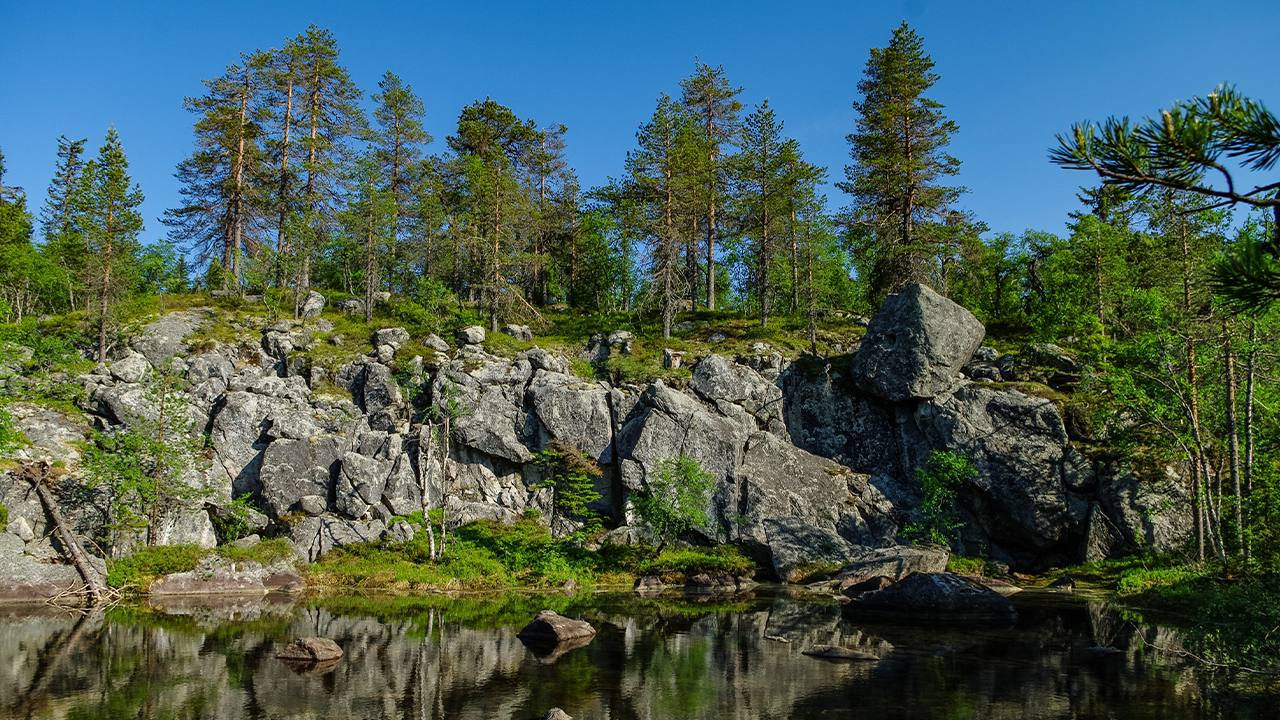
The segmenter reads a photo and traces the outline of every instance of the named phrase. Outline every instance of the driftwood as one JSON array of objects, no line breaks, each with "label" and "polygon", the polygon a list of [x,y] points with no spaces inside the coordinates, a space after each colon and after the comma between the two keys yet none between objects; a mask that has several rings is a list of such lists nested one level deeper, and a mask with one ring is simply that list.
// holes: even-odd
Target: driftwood
[{"label": "driftwood", "polygon": [[102,579],[91,565],[76,533],[66,521],[46,483],[50,472],[50,465],[45,461],[29,461],[22,464],[22,476],[32,485],[46,512],[53,522],[63,550],[85,582],[87,594],[91,605],[99,605],[108,593]]}]

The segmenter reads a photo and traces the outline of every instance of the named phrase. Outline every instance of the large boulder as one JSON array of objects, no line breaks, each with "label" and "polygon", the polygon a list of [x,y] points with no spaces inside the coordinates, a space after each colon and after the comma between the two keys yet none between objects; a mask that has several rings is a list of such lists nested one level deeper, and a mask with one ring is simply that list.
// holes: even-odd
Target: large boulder
[{"label": "large boulder", "polygon": [[270,443],[265,450],[260,471],[260,492],[266,510],[277,519],[295,508],[303,498],[309,496],[329,497],[330,489],[333,485],[338,464],[345,450],[345,440],[332,436],[325,436],[312,440],[277,440]]},{"label": "large boulder", "polygon": [[564,617],[551,610],[543,610],[516,635],[525,642],[542,643],[558,643],[577,639],[595,637],[596,631],[593,626],[586,621]]},{"label": "large boulder", "polygon": [[1009,600],[995,591],[966,578],[948,573],[915,573],[881,590],[861,594],[845,606],[846,615],[856,619],[880,616],[902,617],[917,621],[953,622],[958,621],[978,621],[1011,622],[1016,619],[1017,613]]},{"label": "large boulder", "polygon": [[986,329],[969,311],[919,283],[908,286],[886,300],[872,322],[853,361],[852,374],[859,387],[881,398],[896,402],[931,398],[954,386],[961,370],[981,344]]},{"label": "large boulder", "polygon": [[868,549],[860,553],[844,566],[836,576],[835,581],[841,589],[873,578],[884,577],[894,581],[900,580],[913,573],[939,573],[945,571],[950,554],[943,548],[931,546],[894,546],[890,547]]},{"label": "large boulder", "polygon": [[169,313],[143,327],[139,335],[132,340],[131,345],[133,349],[142,354],[156,368],[162,367],[167,361],[183,352],[187,345],[187,338],[197,331],[212,314],[208,308],[193,309]]},{"label": "large boulder", "polygon": [[789,582],[803,581],[816,573],[833,571],[855,559],[863,547],[889,543],[898,529],[892,517],[893,507],[871,482],[870,477],[804,451],[770,433],[756,432],[746,440],[740,465],[734,470],[734,482],[721,488],[716,499],[719,518],[725,527],[733,529],[731,537],[762,561],[771,565],[778,579]]},{"label": "large boulder", "polygon": [[971,460],[978,472],[960,491],[961,501],[991,541],[1010,547],[1044,551],[1063,542],[1074,528],[1062,469],[1069,441],[1061,415],[1051,401],[1011,391],[968,385],[918,405],[915,420],[932,448],[953,450]]},{"label": "large boulder", "polygon": [[306,663],[320,663],[336,661],[343,657],[343,652],[340,646],[331,639],[320,637],[308,637],[294,640],[277,650],[276,657],[282,660]]},{"label": "large boulder", "polygon": [[387,526],[382,520],[360,521],[325,516],[305,518],[289,527],[289,538],[295,554],[300,559],[307,562],[314,562],[335,548],[353,544],[373,542],[382,538],[387,531]]},{"label": "large boulder", "polygon": [[300,308],[300,316],[305,319],[309,319],[319,317],[325,306],[326,302],[326,298],[321,294],[313,290],[311,290]]},{"label": "large boulder", "polygon": [[786,437],[787,433],[783,415],[783,391],[775,384],[767,380],[752,368],[732,362],[722,356],[713,354],[700,360],[693,370],[690,388],[709,403],[721,407],[725,404],[738,406],[750,413],[759,428]]}]

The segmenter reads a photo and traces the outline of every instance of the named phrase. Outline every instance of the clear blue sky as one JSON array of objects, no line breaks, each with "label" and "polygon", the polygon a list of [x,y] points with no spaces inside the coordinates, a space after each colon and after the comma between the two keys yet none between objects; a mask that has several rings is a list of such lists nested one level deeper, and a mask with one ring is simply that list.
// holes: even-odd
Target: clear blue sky
[{"label": "clear blue sky", "polygon": [[[487,94],[541,123],[556,121],[569,125],[569,156],[586,187],[619,173],[637,125],[647,118],[660,91],[674,92],[697,58],[724,67],[749,104],[768,96],[811,160],[829,167],[832,179],[842,173],[856,87],[871,47],[884,46],[895,25],[905,18],[920,31],[942,77],[932,94],[960,126],[952,151],[964,163],[960,182],[971,189],[961,203],[996,230],[1060,229],[1086,175],[1057,169],[1045,160],[1054,135],[1074,121],[1116,114],[1143,115],[1227,81],[1280,110],[1280,1],[949,2],[938,0],[811,2],[502,2],[93,3],[0,1],[0,145],[9,160],[7,183],[24,186],[38,210],[51,174],[57,135],[88,137],[94,150],[110,123],[120,130],[134,176],[145,192],[146,240],[164,235],[157,217],[178,198],[172,169],[191,150],[191,120],[181,104],[242,51],[271,47],[313,23],[332,29],[340,44],[343,61],[367,94],[387,68],[409,81],[426,101],[428,126],[440,148],[463,105]],[[833,187],[829,200],[834,208],[846,201]]]}]

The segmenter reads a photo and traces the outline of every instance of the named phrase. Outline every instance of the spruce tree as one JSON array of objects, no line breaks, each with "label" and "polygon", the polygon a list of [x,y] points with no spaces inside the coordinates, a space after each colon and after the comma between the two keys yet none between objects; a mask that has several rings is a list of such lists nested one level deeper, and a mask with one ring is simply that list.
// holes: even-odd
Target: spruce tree
[{"label": "spruce tree", "polygon": [[951,136],[958,127],[944,116],[941,103],[924,96],[938,80],[932,59],[925,53],[921,37],[904,22],[894,31],[888,47],[872,49],[859,89],[862,97],[852,105],[858,114],[855,131],[847,136],[852,163],[845,168],[845,181],[838,186],[852,197],[851,219],[856,229],[854,236],[868,276],[871,298],[876,302],[911,281],[927,281],[930,274],[928,260],[935,256],[936,228],[964,189],[938,184],[944,177],[957,174],[960,161],[945,152]]},{"label": "spruce tree", "polygon": [[62,269],[68,308],[74,310],[84,302],[85,246],[75,227],[75,196],[84,167],[83,155],[86,139],[72,139],[64,135],[58,137],[57,164],[47,194],[46,202],[41,214],[46,256]]},{"label": "spruce tree", "polygon": [[789,210],[790,195],[788,174],[799,155],[797,142],[782,137],[783,122],[778,120],[767,99],[744,119],[739,141],[740,153],[733,158],[734,178],[738,196],[736,200],[741,208],[741,226],[752,242],[747,258],[752,294],[758,307],[761,327],[767,326],[773,290],[773,265],[777,259],[778,227]]},{"label": "spruce tree", "polygon": [[97,360],[104,363],[108,349],[108,331],[116,299],[131,289],[138,248],[138,236],[143,228],[143,220],[139,209],[143,201],[142,191],[131,179],[128,172],[128,162],[117,131],[113,127],[108,129],[105,141],[96,158],[87,164],[81,177],[81,189],[77,191],[76,223],[78,231],[85,240],[96,294]]},{"label": "spruce tree", "polygon": [[705,231],[705,273],[706,305],[711,311],[716,308],[717,243],[721,222],[718,212],[722,203],[728,180],[726,167],[723,161],[725,147],[737,134],[742,103],[736,99],[742,89],[730,85],[722,66],[713,67],[700,62],[695,65],[694,74],[681,82],[683,104],[697,116],[702,132],[706,158],[703,195],[706,204]]},{"label": "spruce tree", "polygon": [[312,25],[294,41],[302,70],[297,87],[299,94],[299,125],[305,132],[300,144],[304,150],[300,235],[293,239],[292,258],[295,270],[295,316],[300,315],[302,304],[310,290],[312,259],[331,236],[332,219],[340,198],[341,166],[349,154],[347,140],[364,129],[365,119],[358,105],[361,93],[338,60],[339,52],[335,37],[327,30]]},{"label": "spruce tree", "polygon": [[457,154],[459,177],[463,185],[462,198],[467,216],[463,221],[474,228],[473,234],[479,241],[472,249],[479,262],[477,284],[481,288],[491,330],[496,332],[500,318],[511,311],[515,301],[524,299],[509,282],[508,271],[518,268],[524,250],[519,246],[521,219],[528,215],[527,199],[519,182],[519,165],[539,136],[533,121],[522,120],[509,108],[487,98],[465,107],[460,114],[456,133],[448,138],[448,144]]},{"label": "spruce tree", "polygon": [[387,71],[379,83],[379,92],[372,97],[376,106],[373,115],[376,125],[371,134],[374,153],[383,175],[383,184],[391,202],[391,215],[389,221],[387,259],[388,280],[393,288],[402,289],[406,283],[399,260],[402,234],[408,225],[405,221],[410,214],[415,180],[414,174],[420,167],[423,145],[431,142],[431,137],[424,127],[425,105],[412,88],[392,72]]},{"label": "spruce tree", "polygon": [[690,179],[683,171],[692,161],[696,128],[689,112],[667,95],[662,94],[652,118],[637,131],[637,148],[628,155],[627,166],[636,195],[641,205],[645,230],[650,246],[650,293],[656,296],[661,318],[664,338],[669,338],[681,298],[685,296],[687,277],[679,266],[681,238],[678,213]]}]

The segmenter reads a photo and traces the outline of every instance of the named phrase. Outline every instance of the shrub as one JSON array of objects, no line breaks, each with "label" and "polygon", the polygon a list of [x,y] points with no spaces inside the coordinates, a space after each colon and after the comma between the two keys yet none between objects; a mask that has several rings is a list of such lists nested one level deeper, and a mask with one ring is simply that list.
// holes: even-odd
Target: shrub
[{"label": "shrub", "polygon": [[215,551],[218,556],[228,561],[237,562],[254,561],[266,565],[292,558],[294,555],[292,546],[286,538],[273,538],[258,543],[250,547],[241,548],[228,545],[219,546]]},{"label": "shrub", "polygon": [[556,438],[548,448],[537,453],[536,462],[546,475],[538,485],[551,488],[553,493],[553,510],[561,516],[587,520],[588,525],[599,522],[597,514],[589,509],[589,505],[600,500],[602,495],[596,490],[596,478],[601,477],[602,471],[598,464],[577,448]]},{"label": "shrub", "polygon": [[27,444],[27,439],[14,423],[12,417],[4,406],[0,404],[0,456],[8,456],[19,448]]},{"label": "shrub", "polygon": [[702,573],[717,575],[745,575],[754,571],[756,565],[736,548],[731,546],[722,546],[710,549],[690,548],[665,548],[654,557],[640,561],[635,568],[639,574],[648,575],[682,574],[687,576]]},{"label": "shrub", "polygon": [[0,503],[0,532],[4,532],[7,528],[7,525],[9,514],[8,508],[2,503]]},{"label": "shrub", "polygon": [[250,510],[252,509],[251,494],[245,493],[233,500],[220,512],[213,515],[212,521],[219,544],[223,544],[232,542],[250,534]]},{"label": "shrub", "polygon": [[647,480],[647,488],[634,494],[634,505],[642,524],[654,533],[660,540],[660,549],[670,542],[691,531],[706,529],[710,521],[707,511],[715,481],[714,477],[703,469],[695,459],[682,455],[677,458],[664,461],[659,464],[653,477]]},{"label": "shrub", "polygon": [[953,451],[932,451],[925,467],[917,469],[916,474],[921,487],[922,500],[919,510],[919,519],[905,527],[903,533],[908,539],[935,543],[941,545],[950,545],[956,533],[963,525],[956,510],[956,488],[977,476],[977,470],[967,458]]}]

